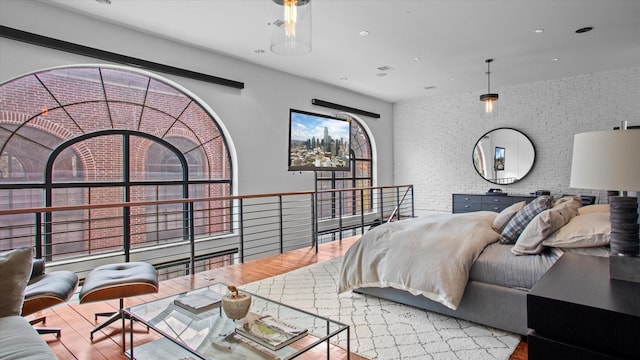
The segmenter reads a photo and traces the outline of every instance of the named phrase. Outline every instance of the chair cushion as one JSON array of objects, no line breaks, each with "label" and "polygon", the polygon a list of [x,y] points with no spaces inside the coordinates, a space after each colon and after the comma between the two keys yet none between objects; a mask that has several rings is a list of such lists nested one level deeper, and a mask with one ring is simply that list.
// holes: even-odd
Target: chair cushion
[{"label": "chair cushion", "polygon": [[25,299],[22,311],[22,315],[28,315],[32,313],[66,301],[72,296],[78,283],[78,277],[74,272],[68,271],[53,271],[53,272],[42,274],[38,276],[32,277],[27,286],[25,292]]},{"label": "chair cushion", "polygon": [[20,316],[24,297],[24,293],[31,273],[32,267],[33,249],[29,247],[23,247],[6,252],[0,253],[0,288],[2,292],[0,296],[0,317],[11,316]]},{"label": "chair cushion", "polygon": [[158,279],[156,270],[152,265],[142,262],[130,262],[126,263],[108,264],[97,267],[88,274],[85,280],[79,295],[80,303],[116,299],[145,294],[158,292]]}]

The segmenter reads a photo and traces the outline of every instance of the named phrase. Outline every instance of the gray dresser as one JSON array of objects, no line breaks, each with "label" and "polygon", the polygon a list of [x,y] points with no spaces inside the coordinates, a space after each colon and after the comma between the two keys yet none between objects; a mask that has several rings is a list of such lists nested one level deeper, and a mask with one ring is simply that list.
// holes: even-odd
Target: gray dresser
[{"label": "gray dresser", "polygon": [[452,194],[452,213],[460,213],[476,211],[492,211],[499,212],[511,205],[518,202],[523,201],[529,202],[535,198],[534,196],[523,196],[501,195],[461,194]]}]

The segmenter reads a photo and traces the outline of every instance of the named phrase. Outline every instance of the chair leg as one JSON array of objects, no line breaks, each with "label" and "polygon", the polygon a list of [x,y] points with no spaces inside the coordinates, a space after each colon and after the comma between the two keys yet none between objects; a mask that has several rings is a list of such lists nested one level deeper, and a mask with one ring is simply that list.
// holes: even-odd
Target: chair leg
[{"label": "chair leg", "polygon": [[[55,334],[58,339],[61,335],[61,328],[43,327],[35,327],[34,325],[34,329],[40,334]],[[42,317],[36,318],[29,321],[30,324],[33,325],[40,323],[41,323],[46,326],[46,317],[44,316]]]},{"label": "chair leg", "polygon": [[97,322],[97,316],[109,316],[109,318],[99,325],[94,328],[90,333],[90,340],[93,341],[93,337],[94,333],[119,320],[122,319],[122,325],[121,325],[123,337],[123,347],[124,345],[124,333],[125,319],[131,318],[123,312],[124,300],[120,298],[119,305],[119,310],[116,312],[110,312],[96,313],[94,317]]},{"label": "chair leg", "polygon": [[[93,334],[98,331],[118,320],[122,318],[123,314],[121,310],[119,311],[111,314],[111,315],[107,320],[96,327],[90,332],[90,340],[93,340]],[[103,316],[104,313],[99,314]],[[97,314],[96,314],[96,320],[97,318]]]},{"label": "chair leg", "polygon": [[61,330],[60,328],[40,327],[35,327],[36,331],[40,334],[55,334],[58,339],[61,335]]},{"label": "chair leg", "polygon": [[46,317],[44,316],[30,320],[29,323],[32,325],[34,325],[38,323],[43,323],[41,324],[46,325]]}]

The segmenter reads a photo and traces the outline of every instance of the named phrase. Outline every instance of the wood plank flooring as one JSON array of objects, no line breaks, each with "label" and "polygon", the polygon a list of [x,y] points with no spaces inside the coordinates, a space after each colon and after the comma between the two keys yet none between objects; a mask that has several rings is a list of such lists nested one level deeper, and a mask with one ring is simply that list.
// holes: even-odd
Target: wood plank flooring
[{"label": "wood plank flooring", "polygon": [[[67,303],[35,314],[29,317],[46,316],[48,326],[63,328],[60,339],[51,334],[41,335],[60,360],[73,359],[84,360],[103,359],[128,359],[122,352],[122,338],[119,321],[107,327],[100,332],[95,334],[93,344],[89,339],[89,332],[96,324],[93,313],[117,310],[118,300],[100,303],[90,303],[79,305],[76,296]],[[160,286],[160,293],[125,299],[125,306],[130,306],[157,298],[164,297],[218,282],[241,285],[291,271],[309,265],[342,256],[358,237],[354,237],[320,245],[318,254],[310,247],[230,266],[189,276],[163,281]],[[139,346],[158,337],[152,331],[148,333],[139,323],[134,328],[134,343]],[[527,344],[522,340],[509,360],[527,360]],[[346,359],[346,351],[332,345],[331,350],[331,359]],[[304,359],[324,358],[326,348],[321,346]],[[350,359],[359,360],[365,359],[353,353]],[[105,320],[99,317],[98,322]],[[129,338],[127,333],[127,343]]]}]

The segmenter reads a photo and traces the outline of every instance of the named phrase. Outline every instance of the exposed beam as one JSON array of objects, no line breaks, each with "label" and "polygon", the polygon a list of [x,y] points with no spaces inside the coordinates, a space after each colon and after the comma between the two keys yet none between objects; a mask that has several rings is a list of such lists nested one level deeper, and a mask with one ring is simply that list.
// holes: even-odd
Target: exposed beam
[{"label": "exposed beam", "polygon": [[36,45],[67,52],[113,62],[179,76],[183,77],[239,89],[244,89],[244,83],[172,66],[145,60],[103,50],[57,39],[0,25],[0,36],[6,38]]}]

